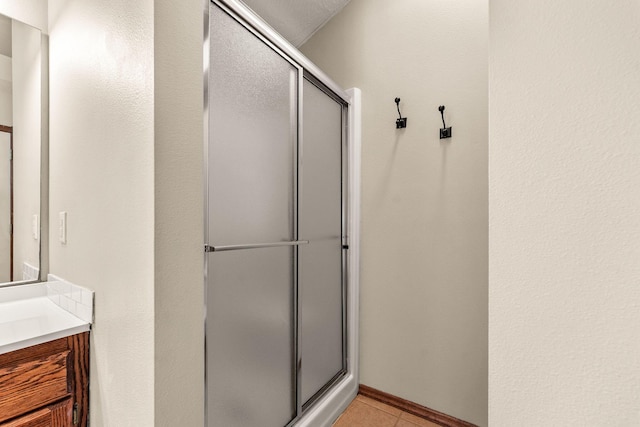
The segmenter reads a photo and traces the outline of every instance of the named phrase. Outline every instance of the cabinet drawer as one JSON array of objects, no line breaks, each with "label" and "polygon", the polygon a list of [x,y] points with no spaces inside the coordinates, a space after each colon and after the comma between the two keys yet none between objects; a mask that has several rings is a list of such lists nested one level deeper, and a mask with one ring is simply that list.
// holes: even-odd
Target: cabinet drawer
[{"label": "cabinet drawer", "polygon": [[72,425],[72,402],[71,397],[62,402],[36,411],[7,423],[0,424],[0,427],[67,427]]},{"label": "cabinet drawer", "polygon": [[0,365],[0,422],[4,421],[60,400],[69,395],[72,391],[69,379],[69,349],[51,353],[38,354],[33,358],[15,360],[15,362]]}]

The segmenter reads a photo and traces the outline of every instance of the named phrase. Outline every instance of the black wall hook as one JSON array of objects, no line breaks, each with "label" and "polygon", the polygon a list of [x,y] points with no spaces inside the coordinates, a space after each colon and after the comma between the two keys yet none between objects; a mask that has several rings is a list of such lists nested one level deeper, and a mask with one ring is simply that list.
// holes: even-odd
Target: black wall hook
[{"label": "black wall hook", "polygon": [[407,127],[407,117],[403,118],[402,116],[399,108],[400,98],[396,97],[395,99],[395,103],[396,103],[399,116],[399,117],[396,121],[396,128],[398,129]]},{"label": "black wall hook", "polygon": [[443,125],[443,128],[440,129],[440,139],[442,139],[451,138],[452,134],[452,128],[450,127],[447,128],[445,122],[444,117],[444,113],[445,107],[446,106],[442,105],[438,107],[438,109],[441,113]]}]

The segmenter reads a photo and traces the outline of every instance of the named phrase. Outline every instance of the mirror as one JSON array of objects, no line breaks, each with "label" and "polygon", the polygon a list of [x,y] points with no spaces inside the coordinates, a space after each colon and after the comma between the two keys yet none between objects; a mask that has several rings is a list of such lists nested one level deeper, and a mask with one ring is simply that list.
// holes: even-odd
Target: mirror
[{"label": "mirror", "polygon": [[47,60],[46,39],[38,29],[10,17],[0,15],[0,286],[23,281],[38,281],[42,276],[41,247],[43,223],[46,227],[47,221],[42,218],[41,207],[46,208],[45,203],[41,203],[41,186],[42,165],[47,165],[46,150],[42,150],[42,140],[47,138],[46,119]]}]

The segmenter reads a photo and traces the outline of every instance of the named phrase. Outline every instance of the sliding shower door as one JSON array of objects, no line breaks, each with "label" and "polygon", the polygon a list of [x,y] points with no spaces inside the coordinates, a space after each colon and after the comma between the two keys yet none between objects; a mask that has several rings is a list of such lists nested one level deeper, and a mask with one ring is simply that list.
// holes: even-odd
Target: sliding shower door
[{"label": "sliding shower door", "polygon": [[300,308],[301,396],[303,404],[311,403],[312,398],[323,390],[344,369],[343,256],[343,204],[342,195],[343,105],[313,83],[305,78],[303,89],[303,135],[300,153],[300,202],[299,231],[301,239],[308,240],[309,244],[299,248]]},{"label": "sliding shower door", "polygon": [[210,41],[209,118],[210,134],[208,160],[208,242],[214,252],[208,256],[207,321],[207,403],[209,426],[240,427],[284,426],[296,415],[294,327],[295,277],[295,248],[291,245],[296,239],[295,189],[297,169],[297,82],[299,70],[269,46],[215,6],[210,7]]},{"label": "sliding shower door", "polygon": [[209,427],[282,427],[294,424],[308,408],[345,370],[345,246],[343,161],[345,104],[289,57],[261,35],[242,23],[223,5],[211,3],[209,13],[209,37],[206,250],[206,362],[207,420]]}]

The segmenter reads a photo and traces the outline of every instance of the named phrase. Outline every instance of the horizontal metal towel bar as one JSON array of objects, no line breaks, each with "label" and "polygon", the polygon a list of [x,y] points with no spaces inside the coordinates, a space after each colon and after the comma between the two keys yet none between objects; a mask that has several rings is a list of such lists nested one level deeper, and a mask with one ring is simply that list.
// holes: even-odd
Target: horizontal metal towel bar
[{"label": "horizontal metal towel bar", "polygon": [[300,240],[298,241],[289,241],[283,242],[265,243],[249,244],[235,245],[213,246],[205,245],[205,252],[217,252],[250,249],[269,248],[273,247],[292,246],[296,246],[309,243],[309,240]]}]

